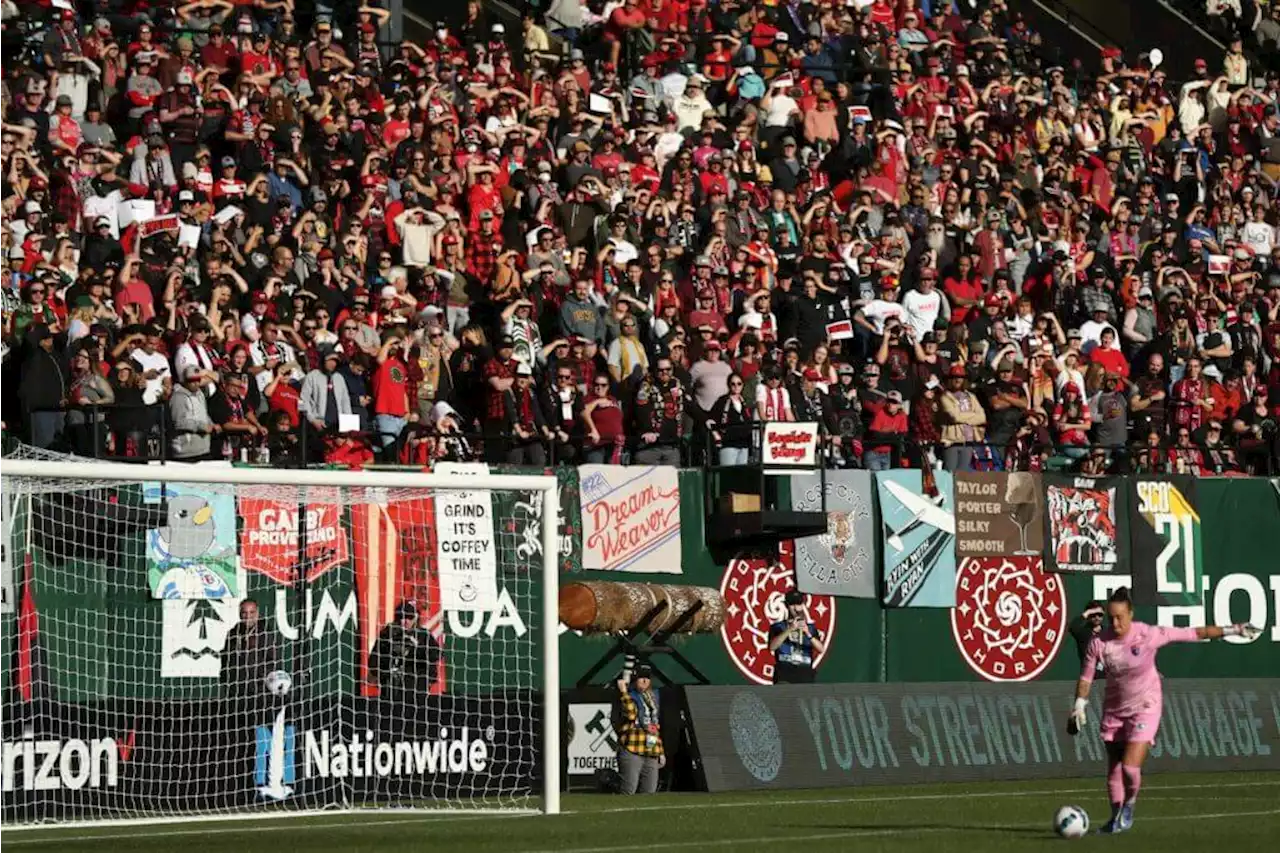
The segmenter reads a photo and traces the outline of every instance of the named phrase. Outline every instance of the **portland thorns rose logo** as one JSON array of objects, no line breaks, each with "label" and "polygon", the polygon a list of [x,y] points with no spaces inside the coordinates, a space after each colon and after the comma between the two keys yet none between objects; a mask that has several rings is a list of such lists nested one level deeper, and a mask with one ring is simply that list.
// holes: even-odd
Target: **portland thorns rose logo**
[{"label": "portland thorns rose logo", "polygon": [[[721,629],[721,637],[729,657],[748,680],[765,686],[773,682],[775,655],[768,650],[770,625],[786,618],[785,594],[795,587],[794,552],[792,544],[787,542],[780,546],[780,558],[777,562],[755,557],[732,559],[724,571],[720,591],[725,603],[725,619]],[[831,646],[836,620],[834,597],[808,594],[806,601],[807,616],[817,627],[826,644],[824,651],[816,656],[814,666],[818,666]]]},{"label": "portland thorns rose logo", "polygon": [[989,557],[962,559],[957,572],[957,605],[950,613],[955,642],[967,664],[982,678],[992,681],[1029,681],[1041,674],[1052,662],[1066,632],[1067,621],[1065,592],[1060,577],[1043,571],[1040,557]]}]

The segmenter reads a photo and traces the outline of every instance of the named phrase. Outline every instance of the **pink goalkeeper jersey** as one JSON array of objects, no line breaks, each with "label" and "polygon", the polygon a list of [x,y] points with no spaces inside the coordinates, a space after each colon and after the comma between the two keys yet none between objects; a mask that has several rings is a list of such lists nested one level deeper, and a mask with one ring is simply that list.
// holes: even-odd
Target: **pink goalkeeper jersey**
[{"label": "pink goalkeeper jersey", "polygon": [[1156,656],[1159,649],[1172,642],[1197,642],[1196,628],[1157,627],[1134,621],[1124,638],[1115,636],[1110,628],[1105,628],[1100,635],[1092,639],[1087,648],[1080,679],[1087,682],[1092,682],[1097,664],[1101,662],[1106,679],[1106,689],[1103,710],[1104,714],[1124,717],[1152,711],[1159,711],[1162,705],[1162,691],[1160,675],[1156,667]]}]

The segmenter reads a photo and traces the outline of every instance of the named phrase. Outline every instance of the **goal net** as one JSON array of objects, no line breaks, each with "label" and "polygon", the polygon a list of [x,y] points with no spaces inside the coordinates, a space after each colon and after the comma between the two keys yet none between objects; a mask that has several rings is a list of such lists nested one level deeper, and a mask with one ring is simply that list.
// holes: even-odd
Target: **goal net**
[{"label": "goal net", "polygon": [[41,823],[166,820],[385,807],[557,811],[559,774],[557,743],[555,477],[458,473],[285,471],[199,466],[126,466],[76,461],[6,460],[3,465],[3,670],[2,818],[6,828]]}]

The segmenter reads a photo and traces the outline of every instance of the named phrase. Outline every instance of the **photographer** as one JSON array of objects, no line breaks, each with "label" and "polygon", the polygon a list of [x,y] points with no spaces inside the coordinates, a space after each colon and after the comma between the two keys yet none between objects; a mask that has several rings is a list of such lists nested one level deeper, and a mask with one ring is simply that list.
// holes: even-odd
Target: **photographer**
[{"label": "photographer", "polygon": [[436,681],[438,666],[442,653],[435,639],[429,631],[419,626],[417,607],[413,601],[403,601],[396,607],[395,621],[385,626],[381,631],[370,658],[370,669],[381,690],[382,699],[394,706],[400,702],[413,702],[416,698],[428,693]]},{"label": "photographer", "polygon": [[797,590],[791,590],[786,595],[787,619],[773,623],[770,628],[769,650],[777,656],[774,671],[774,683],[812,683],[814,679],[814,657],[824,651],[825,644],[815,624],[807,619],[805,611],[805,595]]},{"label": "photographer", "polygon": [[[1081,662],[1085,660],[1087,650],[1091,640],[1101,634],[1106,615],[1105,607],[1101,601],[1090,601],[1082,613],[1071,621],[1068,630],[1076,643]],[[1094,678],[1103,678],[1104,671],[1100,660]]]},{"label": "photographer", "polygon": [[658,691],[652,687],[652,671],[648,665],[640,665],[635,671],[629,683],[625,677],[616,682],[619,691],[620,719],[617,729],[619,744],[618,761],[622,784],[621,792],[628,795],[638,793],[654,793],[657,789],[659,770],[665,766],[666,758],[660,731],[659,702]]}]

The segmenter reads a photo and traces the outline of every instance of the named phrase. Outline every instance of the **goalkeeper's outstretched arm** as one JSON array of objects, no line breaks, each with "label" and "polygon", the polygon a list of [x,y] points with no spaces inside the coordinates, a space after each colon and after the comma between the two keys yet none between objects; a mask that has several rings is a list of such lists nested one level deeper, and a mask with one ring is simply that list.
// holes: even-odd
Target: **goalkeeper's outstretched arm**
[{"label": "goalkeeper's outstretched arm", "polygon": [[1198,639],[1202,640],[1209,639],[1216,639],[1228,636],[1240,636],[1250,640],[1256,639],[1262,630],[1250,624],[1237,624],[1228,627],[1212,626],[1195,628]]}]

